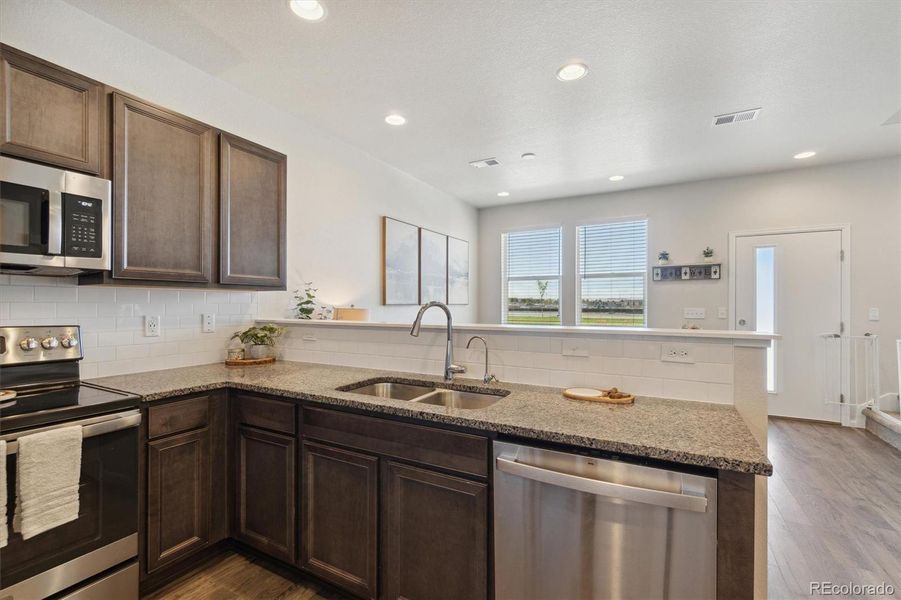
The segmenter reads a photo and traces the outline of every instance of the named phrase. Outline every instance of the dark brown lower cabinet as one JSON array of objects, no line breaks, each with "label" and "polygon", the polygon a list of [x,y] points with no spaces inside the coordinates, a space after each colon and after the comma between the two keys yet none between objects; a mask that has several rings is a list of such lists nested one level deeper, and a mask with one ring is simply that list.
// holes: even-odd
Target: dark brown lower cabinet
[{"label": "dark brown lower cabinet", "polygon": [[341,449],[304,440],[302,448],[303,481],[301,534],[302,540],[301,567],[361,597],[377,598],[377,581],[378,457]]},{"label": "dark brown lower cabinet", "polygon": [[209,426],[147,442],[147,571],[152,572],[210,543],[211,511],[210,431]]},{"label": "dark brown lower cabinet", "polygon": [[241,541],[269,555],[287,562],[295,562],[295,461],[296,447],[294,437],[238,424],[236,431],[236,465],[237,529],[234,536]]},{"label": "dark brown lower cabinet", "polygon": [[384,599],[474,600],[488,598],[488,485],[437,472],[386,460],[382,468],[382,488],[381,529],[382,535],[381,576]]}]

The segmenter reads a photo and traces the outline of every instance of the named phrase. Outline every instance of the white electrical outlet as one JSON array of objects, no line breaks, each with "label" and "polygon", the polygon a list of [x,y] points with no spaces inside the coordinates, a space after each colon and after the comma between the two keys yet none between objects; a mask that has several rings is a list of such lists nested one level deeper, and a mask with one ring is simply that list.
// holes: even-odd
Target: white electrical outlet
[{"label": "white electrical outlet", "polygon": [[693,354],[693,346],[686,344],[662,344],[661,360],[665,362],[691,363],[695,362]]},{"label": "white electrical outlet", "polygon": [[870,307],[868,311],[868,321],[880,321],[880,313],[879,308],[875,307]]},{"label": "white electrical outlet", "polygon": [[160,316],[144,316],[144,333],[145,337],[160,337]]},{"label": "white electrical outlet", "polygon": [[206,313],[202,315],[202,332],[207,333],[211,333],[216,331],[216,315],[213,313]]},{"label": "white electrical outlet", "polygon": [[685,319],[702,319],[706,318],[706,308],[684,308],[683,311]]}]

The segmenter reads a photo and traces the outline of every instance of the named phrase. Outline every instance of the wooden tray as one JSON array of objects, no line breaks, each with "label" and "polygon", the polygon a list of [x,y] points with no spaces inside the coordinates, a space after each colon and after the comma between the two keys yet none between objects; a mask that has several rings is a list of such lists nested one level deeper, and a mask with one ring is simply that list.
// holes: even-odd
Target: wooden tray
[{"label": "wooden tray", "polygon": [[589,401],[616,404],[632,404],[635,399],[635,395],[628,395],[622,398],[613,399],[606,396],[606,393],[610,390],[602,390],[590,388],[567,388],[562,393],[565,398],[584,401]]},{"label": "wooden tray", "polygon": [[228,366],[254,366],[274,363],[277,359],[274,357],[264,357],[266,358],[252,359],[226,359],[224,363]]}]

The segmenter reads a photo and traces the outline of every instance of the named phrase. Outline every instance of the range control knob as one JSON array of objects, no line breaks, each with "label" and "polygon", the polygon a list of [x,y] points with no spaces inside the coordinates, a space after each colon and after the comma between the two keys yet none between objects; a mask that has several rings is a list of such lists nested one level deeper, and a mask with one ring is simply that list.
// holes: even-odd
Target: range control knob
[{"label": "range control knob", "polygon": [[19,343],[20,348],[26,352],[34,350],[38,347],[38,341],[34,338],[31,337],[22,339]]},{"label": "range control knob", "polygon": [[64,348],[74,348],[78,346],[79,342],[77,337],[70,335],[60,336],[60,342]]},{"label": "range control knob", "polygon": [[45,337],[41,342],[41,346],[45,349],[51,350],[57,348],[59,345],[59,341],[54,337]]}]

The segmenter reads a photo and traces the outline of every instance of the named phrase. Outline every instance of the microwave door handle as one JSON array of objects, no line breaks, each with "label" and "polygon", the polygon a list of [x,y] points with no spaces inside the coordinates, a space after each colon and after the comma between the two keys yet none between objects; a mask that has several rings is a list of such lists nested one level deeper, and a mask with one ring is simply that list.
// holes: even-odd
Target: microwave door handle
[{"label": "microwave door handle", "polygon": [[47,253],[51,255],[58,255],[62,254],[63,223],[62,206],[62,192],[50,190],[49,194],[48,217],[48,244]]},{"label": "microwave door handle", "polygon": [[497,470],[516,476],[559,487],[600,496],[695,512],[706,512],[708,501],[706,497],[619,484],[546,469],[502,457],[496,459]]}]

